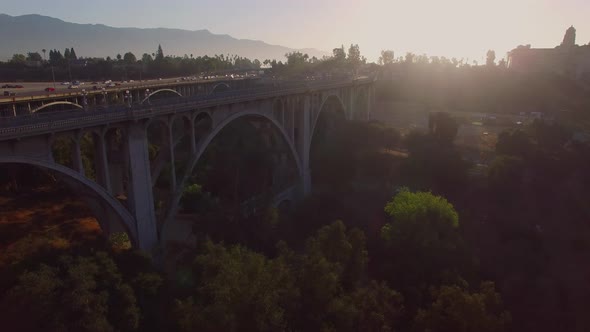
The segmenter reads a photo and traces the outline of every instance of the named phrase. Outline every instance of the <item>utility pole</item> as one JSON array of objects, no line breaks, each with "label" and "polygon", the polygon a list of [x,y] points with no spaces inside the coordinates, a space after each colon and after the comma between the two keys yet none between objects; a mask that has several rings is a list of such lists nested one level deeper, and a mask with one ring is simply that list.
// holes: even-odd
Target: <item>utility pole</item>
[{"label": "utility pole", "polygon": [[54,90],[56,88],[55,79],[53,65],[51,65],[52,78],[53,82],[53,86]]}]

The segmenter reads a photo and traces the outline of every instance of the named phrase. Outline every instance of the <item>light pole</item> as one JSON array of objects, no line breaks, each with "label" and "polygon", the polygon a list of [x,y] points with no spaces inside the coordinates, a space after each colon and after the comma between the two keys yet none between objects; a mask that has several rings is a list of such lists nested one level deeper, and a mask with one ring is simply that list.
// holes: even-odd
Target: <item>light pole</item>
[{"label": "light pole", "polygon": [[55,79],[53,64],[51,66],[52,78],[53,82],[53,86],[54,90],[56,88]]},{"label": "light pole", "polygon": [[145,91],[145,100],[146,98],[149,105],[150,102],[149,98],[150,94],[150,90],[148,87]]},{"label": "light pole", "polygon": [[103,86],[102,90],[103,98],[103,104],[106,106],[108,106],[107,93],[105,88]]},{"label": "light pole", "polygon": [[128,105],[128,107],[131,107],[132,103],[132,97],[129,90],[126,90],[124,98]]},{"label": "light pole", "polygon": [[87,110],[88,102],[87,103],[87,98],[88,92],[84,89],[82,89],[83,103],[84,110]]}]

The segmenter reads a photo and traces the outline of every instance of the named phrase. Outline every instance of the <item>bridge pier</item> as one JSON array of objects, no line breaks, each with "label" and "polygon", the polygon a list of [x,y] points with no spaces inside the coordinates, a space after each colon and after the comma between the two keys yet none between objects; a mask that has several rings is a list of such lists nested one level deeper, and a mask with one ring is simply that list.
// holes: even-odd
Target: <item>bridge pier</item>
[{"label": "bridge pier", "polygon": [[296,136],[298,151],[301,164],[301,183],[303,196],[308,196],[311,192],[311,181],[310,158],[311,136],[311,97],[307,95],[303,97],[303,109],[299,110],[297,115],[298,119],[298,132]]},{"label": "bridge pier", "polygon": [[73,140],[74,141],[72,153],[72,157],[73,169],[77,172],[81,174],[83,176],[85,176],[85,172],[83,164],[81,149],[80,141],[81,137],[79,132],[78,134],[76,134]]},{"label": "bridge pier", "polygon": [[130,174],[129,197],[129,208],[136,221],[137,233],[137,237],[139,248],[146,252],[151,252],[158,244],[157,224],[154,207],[151,176],[150,172],[147,133],[144,124],[140,123],[133,123],[128,126],[126,149],[129,153]]},{"label": "bridge pier", "polygon": [[109,172],[106,144],[103,132],[99,135],[95,135],[95,156],[96,176],[97,182],[108,192],[112,194],[112,190]]}]

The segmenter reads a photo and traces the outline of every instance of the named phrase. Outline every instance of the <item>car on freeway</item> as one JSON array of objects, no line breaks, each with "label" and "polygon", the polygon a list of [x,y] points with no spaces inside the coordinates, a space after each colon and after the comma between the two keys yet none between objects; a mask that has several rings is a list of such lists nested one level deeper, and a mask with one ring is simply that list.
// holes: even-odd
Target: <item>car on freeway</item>
[{"label": "car on freeway", "polygon": [[70,89],[77,89],[80,87],[77,85],[71,85],[67,88]]},{"label": "car on freeway", "polygon": [[8,91],[4,91],[4,96],[15,96],[16,94],[16,93]]},{"label": "car on freeway", "polygon": [[71,85],[71,83],[66,81],[65,81],[60,84],[62,85],[69,85],[67,86]]},{"label": "car on freeway", "polygon": [[46,92],[54,92],[55,90],[56,89],[52,87],[48,87],[44,89]]},{"label": "car on freeway", "polygon": [[100,88],[96,85],[94,85],[93,88],[93,90],[97,90]]},{"label": "car on freeway", "polygon": [[106,82],[105,80],[103,84],[111,84],[112,82],[112,80],[106,80]]}]

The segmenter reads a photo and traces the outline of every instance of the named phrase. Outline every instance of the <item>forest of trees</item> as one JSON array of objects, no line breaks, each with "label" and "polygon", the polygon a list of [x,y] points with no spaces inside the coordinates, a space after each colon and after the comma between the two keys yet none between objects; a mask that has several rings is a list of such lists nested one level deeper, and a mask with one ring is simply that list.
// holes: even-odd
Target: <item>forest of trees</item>
[{"label": "forest of trees", "polygon": [[38,52],[29,52],[25,54],[14,54],[11,60],[4,62],[0,62],[0,75],[5,80],[50,81],[55,76],[56,80],[102,80],[106,79],[125,80],[132,79],[136,80],[163,77],[174,77],[195,75],[203,73],[208,74],[257,70],[262,67],[268,69],[270,74],[282,76],[292,76],[313,75],[321,71],[332,71],[349,72],[351,68],[356,70],[367,61],[361,54],[358,45],[351,45],[347,54],[344,46],[335,49],[333,56],[320,59],[295,51],[285,55],[286,61],[250,59],[236,55],[224,54],[209,56],[197,56],[186,54],[182,56],[165,55],[164,51],[159,44],[155,53],[145,53],[140,56],[129,52],[106,58],[78,57],[73,47],[63,50],[42,50],[43,56]]}]

